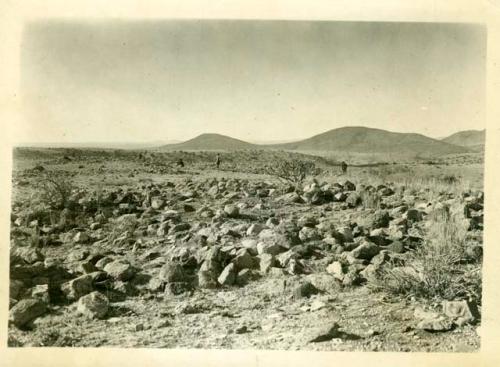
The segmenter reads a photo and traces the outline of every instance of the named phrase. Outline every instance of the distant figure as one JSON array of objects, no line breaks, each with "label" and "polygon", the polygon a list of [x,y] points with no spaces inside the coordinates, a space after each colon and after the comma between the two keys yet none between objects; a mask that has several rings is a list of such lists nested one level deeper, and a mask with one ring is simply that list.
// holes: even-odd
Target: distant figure
[{"label": "distant figure", "polygon": [[177,165],[181,167],[184,167],[184,163],[182,159],[183,158],[179,158],[178,162],[177,160]]},{"label": "distant figure", "polygon": [[344,175],[347,171],[347,163],[344,161],[342,161],[341,165],[342,173],[344,173]]},{"label": "distant figure", "polygon": [[221,161],[219,152],[216,157],[216,165],[217,169],[219,169]]}]

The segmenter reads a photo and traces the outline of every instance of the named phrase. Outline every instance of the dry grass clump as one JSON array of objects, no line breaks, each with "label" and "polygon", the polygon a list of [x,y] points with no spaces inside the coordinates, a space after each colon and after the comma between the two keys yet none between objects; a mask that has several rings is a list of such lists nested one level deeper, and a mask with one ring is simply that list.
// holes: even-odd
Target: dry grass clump
[{"label": "dry grass clump", "polygon": [[480,304],[481,298],[481,253],[468,250],[470,244],[467,239],[467,223],[459,213],[452,214],[447,206],[433,215],[432,222],[428,229],[424,243],[409,254],[402,267],[394,264],[388,264],[380,269],[376,278],[370,285],[373,289],[386,291],[391,294],[432,300],[465,298],[472,299]]}]

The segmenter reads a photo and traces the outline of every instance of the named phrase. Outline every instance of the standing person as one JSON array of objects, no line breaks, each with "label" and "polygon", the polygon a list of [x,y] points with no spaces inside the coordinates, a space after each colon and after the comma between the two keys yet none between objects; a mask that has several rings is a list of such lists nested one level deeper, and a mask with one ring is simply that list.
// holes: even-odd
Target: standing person
[{"label": "standing person", "polygon": [[347,171],[347,163],[344,161],[342,161],[341,166],[342,172],[344,175]]},{"label": "standing person", "polygon": [[219,152],[218,154],[217,152],[216,161],[216,165],[217,169],[219,169],[221,161],[220,156]]}]

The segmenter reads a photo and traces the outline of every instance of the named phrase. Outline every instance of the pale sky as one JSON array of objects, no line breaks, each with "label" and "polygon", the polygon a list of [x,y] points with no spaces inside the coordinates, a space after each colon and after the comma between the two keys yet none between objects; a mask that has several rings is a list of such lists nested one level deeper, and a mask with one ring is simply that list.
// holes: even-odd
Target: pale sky
[{"label": "pale sky", "polygon": [[485,74],[486,28],[478,25],[418,23],[251,21],[76,21],[31,22],[24,30],[21,54],[21,84],[27,134],[21,140],[32,142],[140,142],[164,140],[185,140],[207,132],[223,134],[249,141],[286,140],[301,139],[342,126],[367,126],[401,132],[417,132],[433,137],[444,137],[460,130],[481,129],[485,127]]}]

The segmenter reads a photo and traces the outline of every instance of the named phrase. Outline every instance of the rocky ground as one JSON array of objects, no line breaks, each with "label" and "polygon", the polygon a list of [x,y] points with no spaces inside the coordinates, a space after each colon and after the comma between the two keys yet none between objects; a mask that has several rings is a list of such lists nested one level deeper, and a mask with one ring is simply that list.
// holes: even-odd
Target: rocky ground
[{"label": "rocky ground", "polygon": [[[380,287],[380,270],[389,269],[403,278],[409,274],[411,254],[429,242],[434,222],[442,216],[459,216],[464,226],[466,246],[460,266],[466,269],[482,255],[482,188],[464,189],[448,178],[435,190],[421,186],[409,187],[390,181],[375,184],[357,175],[309,178],[298,188],[263,173],[248,173],[234,165],[230,170],[208,168],[205,159],[196,164],[196,156],[183,168],[146,159],[142,156],[104,159],[89,154],[69,157],[59,151],[48,156],[30,157],[17,164],[13,177],[14,194],[12,207],[11,242],[9,346],[114,346],[131,347],[273,349],[397,351],[473,351],[479,348],[481,297],[466,290],[458,296],[424,298],[407,294],[393,294]],[[70,179],[73,184],[63,209],[43,205],[55,197],[40,196],[40,184],[49,175],[61,186]]]}]

